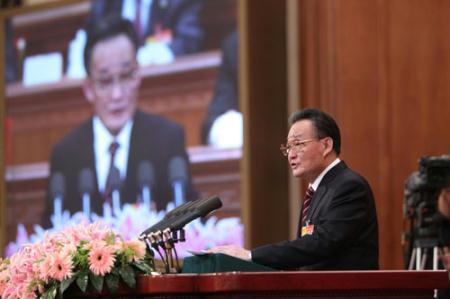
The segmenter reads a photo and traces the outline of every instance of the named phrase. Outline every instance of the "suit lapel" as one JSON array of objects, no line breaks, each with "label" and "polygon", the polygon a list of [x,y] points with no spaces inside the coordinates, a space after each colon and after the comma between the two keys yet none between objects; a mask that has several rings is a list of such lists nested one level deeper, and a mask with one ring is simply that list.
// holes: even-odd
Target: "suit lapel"
[{"label": "suit lapel", "polygon": [[328,185],[343,169],[347,168],[345,162],[341,161],[335,166],[326,173],[319,185],[319,186],[314,195],[311,204],[311,206],[308,212],[308,218],[312,218],[320,208],[324,206],[328,201],[329,196],[326,195],[330,192]]},{"label": "suit lapel", "polygon": [[77,156],[83,158],[87,160],[81,162],[80,165],[86,165],[93,171],[94,175],[94,193],[97,194],[99,193],[98,184],[97,174],[96,169],[96,165],[93,139],[94,139],[93,131],[92,118],[90,118],[86,126],[86,134],[82,134],[82,138],[86,138],[79,144],[79,153],[81,153]]},{"label": "suit lapel", "polygon": [[142,157],[141,147],[139,145],[139,138],[145,138],[140,132],[140,120],[139,113],[137,110],[135,114],[130,140],[128,158],[126,174],[123,192],[122,197],[129,201],[133,202],[137,199],[134,191],[135,189],[133,182],[136,183],[137,182],[136,177],[137,169],[139,161]]},{"label": "suit lapel", "polygon": [[328,189],[326,186],[319,186],[319,187],[316,191],[312,199],[311,206],[308,212],[308,219],[311,219],[319,208],[321,206],[326,202],[325,197],[327,193]]},{"label": "suit lapel", "polygon": [[137,110],[135,114],[133,126],[131,133],[126,176],[125,181],[125,187],[122,196],[126,201],[133,202],[137,200],[137,193],[136,183],[138,182],[137,173],[139,163],[143,160],[150,160],[153,155],[154,147],[152,147],[153,142],[152,139],[152,135],[147,132],[154,129],[147,123],[143,121],[145,116],[141,110]]}]

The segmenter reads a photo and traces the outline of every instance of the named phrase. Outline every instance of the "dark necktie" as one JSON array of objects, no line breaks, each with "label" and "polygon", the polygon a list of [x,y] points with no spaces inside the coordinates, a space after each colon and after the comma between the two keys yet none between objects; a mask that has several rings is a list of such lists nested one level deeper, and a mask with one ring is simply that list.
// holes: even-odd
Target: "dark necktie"
[{"label": "dark necktie", "polygon": [[115,156],[119,145],[116,141],[114,141],[110,144],[109,148],[110,156],[111,156],[110,165],[106,182],[104,193],[104,198],[105,202],[112,203],[112,199],[113,185],[111,178],[112,172],[113,174],[113,169],[116,168],[114,165]]},{"label": "dark necktie", "polygon": [[308,216],[308,212],[311,204],[312,199],[314,195],[314,190],[311,186],[307,189],[306,194],[303,203],[301,218],[301,226],[304,227]]}]

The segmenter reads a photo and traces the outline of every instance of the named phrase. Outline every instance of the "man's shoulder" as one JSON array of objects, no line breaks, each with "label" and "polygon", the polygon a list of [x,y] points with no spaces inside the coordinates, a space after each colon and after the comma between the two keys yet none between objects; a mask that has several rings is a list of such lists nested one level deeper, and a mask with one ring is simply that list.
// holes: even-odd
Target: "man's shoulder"
[{"label": "man's shoulder", "polygon": [[86,144],[89,140],[90,136],[92,136],[92,125],[91,118],[90,118],[84,122],[70,131],[59,140],[53,147],[53,151],[64,150],[69,150],[74,147],[74,145]]},{"label": "man's shoulder", "polygon": [[331,169],[330,172],[331,179],[329,181],[330,184],[336,184],[340,185],[344,183],[349,184],[353,183],[366,185],[369,186],[368,182],[367,181],[364,176],[359,173],[346,165],[347,164],[343,161],[342,161],[333,168],[335,169]]},{"label": "man's shoulder", "polygon": [[140,110],[136,111],[135,123],[142,130],[150,130],[154,131],[155,128],[159,130],[177,131],[182,130],[182,126],[177,123],[162,116],[157,115],[148,113]]}]

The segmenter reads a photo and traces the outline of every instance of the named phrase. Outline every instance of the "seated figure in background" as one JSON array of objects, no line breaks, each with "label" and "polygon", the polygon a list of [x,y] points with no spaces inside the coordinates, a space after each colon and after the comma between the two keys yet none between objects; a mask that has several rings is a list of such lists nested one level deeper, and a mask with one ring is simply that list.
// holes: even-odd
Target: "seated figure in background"
[{"label": "seated figure in background", "polygon": [[243,140],[243,122],[242,115],[239,111],[238,61],[238,33],[235,31],[225,39],[222,49],[222,62],[219,71],[219,75],[217,80],[213,98],[208,108],[207,116],[203,123],[202,132],[202,142],[220,148],[233,148],[242,146]]},{"label": "seated figure in background", "polygon": [[[91,18],[96,19],[100,17],[112,14],[130,20],[133,24],[138,35],[139,45],[147,49],[147,53],[143,54],[150,63],[159,61],[166,62],[166,59],[186,54],[195,53],[201,50],[203,41],[204,31],[200,23],[200,14],[202,7],[202,2],[197,0],[98,0],[92,2],[91,13]],[[158,60],[158,56],[163,60]]]},{"label": "seated figure in background", "polygon": [[[172,62],[177,56],[199,52],[202,48],[204,36],[204,30],[200,23],[200,13],[202,9],[202,1],[198,0],[95,0],[91,2],[91,14],[87,23],[94,22],[98,19],[110,15],[119,16],[130,21],[133,25],[138,39],[137,60],[140,65],[163,64]],[[67,76],[75,78],[85,77],[85,71],[79,67],[83,60],[82,53],[86,39],[85,29],[80,29],[69,45]]]}]

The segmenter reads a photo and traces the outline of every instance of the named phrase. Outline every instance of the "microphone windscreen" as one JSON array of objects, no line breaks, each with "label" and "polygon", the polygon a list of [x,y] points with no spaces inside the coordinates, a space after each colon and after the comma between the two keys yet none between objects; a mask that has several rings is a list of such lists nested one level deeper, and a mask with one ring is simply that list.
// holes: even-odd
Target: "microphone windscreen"
[{"label": "microphone windscreen", "polygon": [[169,165],[169,176],[170,182],[179,181],[186,182],[188,177],[186,161],[182,157],[178,156],[175,156],[170,160]]},{"label": "microphone windscreen", "polygon": [[210,198],[200,200],[196,200],[193,205],[189,207],[187,211],[178,217],[177,217],[171,222],[169,226],[171,230],[178,230],[182,228],[187,224],[193,220],[197,218],[206,216],[211,212],[221,207],[222,203],[219,197],[215,196]]},{"label": "microphone windscreen", "polygon": [[109,174],[108,178],[108,182],[111,187],[112,190],[116,190],[120,189],[121,183],[120,177],[120,173],[117,167],[112,167]]},{"label": "microphone windscreen", "polygon": [[190,206],[192,206],[194,202],[186,202],[167,213],[164,218],[141,233],[141,237],[144,237],[150,233],[155,232],[159,230],[163,230],[170,226],[171,223],[179,217],[183,215],[188,212]]},{"label": "microphone windscreen", "polygon": [[89,168],[86,168],[82,169],[79,175],[79,188],[80,194],[86,194],[84,193],[92,194],[94,190],[94,175],[93,171]]},{"label": "microphone windscreen", "polygon": [[137,178],[140,189],[141,188],[145,186],[150,187],[154,185],[155,176],[154,175],[154,170],[153,166],[150,161],[144,160],[146,161],[141,161],[138,166],[138,171]]},{"label": "microphone windscreen", "polygon": [[62,197],[64,197],[65,193],[65,189],[66,189],[64,176],[60,172],[56,172],[51,176],[50,181],[49,189],[51,198]]},{"label": "microphone windscreen", "polygon": [[167,213],[164,218],[168,219],[185,213],[195,202],[193,201],[188,201],[190,202],[186,202],[178,206],[172,210]]},{"label": "microphone windscreen", "polygon": [[210,198],[209,198],[204,201],[196,207],[197,213],[199,217],[204,217],[210,213],[211,212],[221,207],[222,207],[222,202],[219,197],[215,196]]}]

